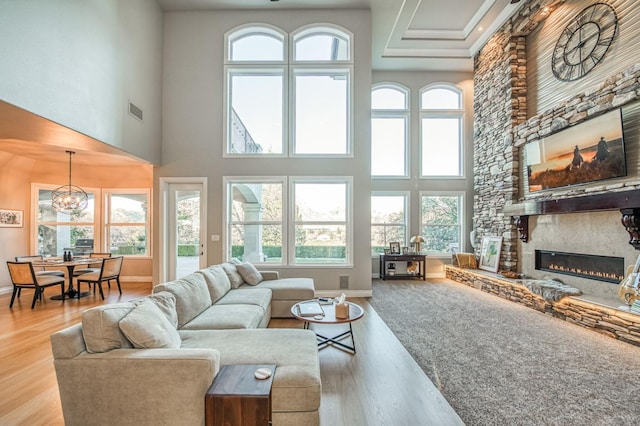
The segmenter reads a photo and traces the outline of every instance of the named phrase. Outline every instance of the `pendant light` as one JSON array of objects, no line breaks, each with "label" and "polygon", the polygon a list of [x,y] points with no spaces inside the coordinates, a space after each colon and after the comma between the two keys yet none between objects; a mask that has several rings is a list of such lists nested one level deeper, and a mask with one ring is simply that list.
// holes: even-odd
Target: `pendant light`
[{"label": "pendant light", "polygon": [[71,215],[72,214],[85,209],[88,204],[88,194],[81,188],[71,184],[71,156],[76,153],[73,151],[66,151],[69,155],[69,181],[68,185],[64,185],[52,191],[52,207],[58,212]]}]

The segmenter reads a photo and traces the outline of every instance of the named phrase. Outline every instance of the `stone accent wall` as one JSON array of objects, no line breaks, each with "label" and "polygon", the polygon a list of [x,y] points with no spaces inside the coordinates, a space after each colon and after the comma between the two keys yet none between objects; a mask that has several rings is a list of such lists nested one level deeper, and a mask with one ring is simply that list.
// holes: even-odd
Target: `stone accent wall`
[{"label": "stone accent wall", "polygon": [[485,271],[464,269],[445,264],[445,274],[447,278],[460,283],[503,298],[589,329],[613,338],[635,345],[640,347],[640,315],[622,311],[589,302],[572,297],[565,297],[559,301],[550,302],[531,292],[524,286],[519,284],[512,280]]},{"label": "stone accent wall", "polygon": [[[525,196],[520,193],[520,179],[519,148],[526,143],[640,98],[640,63],[623,72],[612,76],[587,92],[578,94],[571,99],[541,114],[527,120],[526,36],[531,33],[546,16],[542,13],[544,7],[553,4],[555,0],[533,0],[526,3],[486,44],[474,58],[474,201],[473,227],[477,244],[481,241],[483,236],[494,235],[503,236],[503,246],[499,266],[500,270],[518,271],[518,235],[511,216],[504,213],[504,207],[524,200]],[[537,199],[544,197],[554,199],[565,198],[614,190],[619,191],[637,189],[640,185],[640,180],[631,178],[627,182],[586,187],[543,194],[527,194],[526,199]]]},{"label": "stone accent wall", "polygon": [[514,202],[518,198],[519,175],[518,148],[513,144],[512,129],[527,118],[526,49],[526,37],[540,22],[540,12],[543,6],[550,4],[552,0],[533,0],[524,5],[514,17],[486,43],[474,59],[474,208],[473,225],[478,243],[483,236],[496,235],[504,237],[500,263],[500,268],[504,270],[517,270],[517,233],[510,217],[503,214],[502,208],[505,204]]}]

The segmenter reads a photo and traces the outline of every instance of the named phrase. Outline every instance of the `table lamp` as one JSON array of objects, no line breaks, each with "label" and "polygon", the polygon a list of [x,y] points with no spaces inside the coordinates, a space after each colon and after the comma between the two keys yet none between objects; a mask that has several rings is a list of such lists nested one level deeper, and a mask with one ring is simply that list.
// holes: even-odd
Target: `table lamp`
[{"label": "table lamp", "polygon": [[421,252],[421,243],[425,242],[425,240],[422,236],[418,235],[411,237],[410,241],[414,246],[417,254]]}]

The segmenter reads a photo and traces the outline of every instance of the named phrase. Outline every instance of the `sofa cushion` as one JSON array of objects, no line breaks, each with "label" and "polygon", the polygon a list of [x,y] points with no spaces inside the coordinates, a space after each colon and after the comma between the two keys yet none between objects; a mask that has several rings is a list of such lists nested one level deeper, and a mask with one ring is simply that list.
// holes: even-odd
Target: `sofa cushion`
[{"label": "sofa cushion", "polygon": [[231,288],[231,283],[224,269],[219,265],[214,265],[196,272],[201,273],[204,277],[209,291],[212,303],[214,303],[226,294]]},{"label": "sofa cushion", "polygon": [[220,351],[220,365],[229,364],[275,364],[276,368],[272,388],[272,412],[297,412],[317,410],[320,406],[321,394],[321,380],[316,336],[313,331],[297,329],[249,329],[245,330],[217,330],[203,331],[179,330],[182,341],[182,348],[214,348]]},{"label": "sofa cushion", "polygon": [[237,304],[223,305],[217,304],[211,306],[183,327],[180,330],[208,330],[231,329],[257,328],[261,322],[265,314],[264,310],[260,306],[245,304]]},{"label": "sofa cushion", "polygon": [[260,306],[266,313],[272,301],[272,293],[270,289],[266,288],[261,288],[251,287],[241,291],[237,289],[231,290],[215,304],[220,305],[226,305],[243,304]]},{"label": "sofa cushion", "polygon": [[147,300],[137,306],[124,317],[119,323],[119,327],[123,333],[132,343],[134,347],[140,349],[163,348],[179,348],[181,343],[180,337],[175,327],[169,321],[164,314],[153,301]]},{"label": "sofa cushion", "polygon": [[[299,301],[311,299],[315,296],[314,280],[310,278],[283,278],[276,280],[267,280],[263,281],[259,284],[259,288],[269,288],[272,292],[272,300],[294,300]],[[238,288],[245,291],[255,287],[244,285]]]},{"label": "sofa cushion", "polygon": [[82,330],[88,353],[101,353],[116,349],[133,347],[131,343],[121,331],[119,327],[119,322],[136,307],[136,304],[132,301],[99,306],[85,310],[82,314]]},{"label": "sofa cushion", "polygon": [[221,264],[221,265],[230,280],[231,286],[233,289],[237,288],[244,283],[242,276],[238,272],[237,265],[229,262]]},{"label": "sofa cushion", "polygon": [[246,262],[235,266],[237,270],[246,284],[252,285],[256,285],[263,281],[263,277],[261,273],[257,270],[253,264],[248,262]]},{"label": "sofa cushion", "polygon": [[149,301],[155,304],[164,315],[174,329],[178,327],[178,321],[176,309],[176,300],[174,295],[169,292],[163,291],[145,297],[133,302],[137,304],[142,303]]},{"label": "sofa cushion", "polygon": [[211,299],[209,291],[203,275],[198,273],[192,273],[178,280],[156,285],[153,289],[153,294],[163,291],[167,291],[173,294],[176,300],[176,309],[178,320],[178,328],[180,328],[197,316],[211,305]]}]

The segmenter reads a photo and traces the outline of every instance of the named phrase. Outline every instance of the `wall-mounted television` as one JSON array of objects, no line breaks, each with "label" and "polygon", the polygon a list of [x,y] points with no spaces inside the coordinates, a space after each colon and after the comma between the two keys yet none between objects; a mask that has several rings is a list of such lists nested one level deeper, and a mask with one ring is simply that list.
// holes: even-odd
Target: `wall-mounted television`
[{"label": "wall-mounted television", "polygon": [[619,108],[599,116],[563,130],[542,139],[524,145],[524,153],[529,192],[539,191],[626,176],[626,166],[623,131],[622,112]]}]

